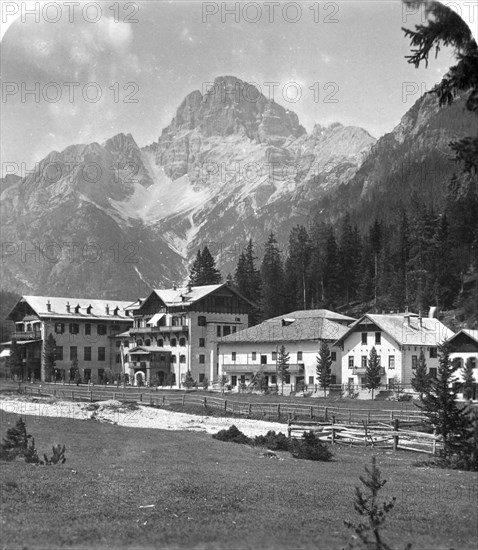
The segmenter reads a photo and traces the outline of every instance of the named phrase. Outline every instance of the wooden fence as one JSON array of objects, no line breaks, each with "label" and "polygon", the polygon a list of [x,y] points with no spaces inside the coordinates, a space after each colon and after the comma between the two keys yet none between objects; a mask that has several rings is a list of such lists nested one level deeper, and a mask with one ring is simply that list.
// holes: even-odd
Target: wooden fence
[{"label": "wooden fence", "polygon": [[399,429],[399,419],[395,419],[393,427],[384,423],[370,424],[363,422],[362,426],[355,424],[340,424],[320,422],[313,423],[302,421],[288,421],[288,438],[294,437],[295,432],[313,431],[320,440],[326,442],[351,446],[369,446],[373,448],[413,451],[435,455],[438,449],[442,446],[440,437],[435,433],[431,434],[423,432]]},{"label": "wooden fence", "polygon": [[280,420],[307,420],[348,424],[356,424],[393,423],[395,419],[399,419],[402,425],[415,425],[420,424],[427,418],[418,410],[400,409],[402,410],[353,408],[315,404],[296,403],[287,401],[272,403],[247,402],[213,396],[206,396],[193,393],[167,393],[124,390],[120,388],[89,388],[72,386],[46,387],[12,385],[10,388],[4,385],[3,389],[12,389],[28,395],[37,396],[52,396],[66,400],[77,401],[96,401],[115,400],[159,407],[178,406],[200,406],[207,410],[214,410],[229,416],[242,416],[247,417]]}]

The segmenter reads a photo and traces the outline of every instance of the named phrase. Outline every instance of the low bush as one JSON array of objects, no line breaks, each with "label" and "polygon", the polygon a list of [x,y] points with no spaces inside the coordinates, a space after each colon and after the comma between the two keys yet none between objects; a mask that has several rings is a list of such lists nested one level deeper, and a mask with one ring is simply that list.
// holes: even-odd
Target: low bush
[{"label": "low bush", "polygon": [[221,430],[216,434],[213,435],[213,438],[226,442],[231,442],[243,444],[251,444],[252,440],[238,429],[234,424],[229,429],[225,430]]},{"label": "low bush", "polygon": [[6,436],[0,446],[0,460],[9,461],[22,458],[25,462],[40,465],[45,465],[62,464],[66,461],[65,454],[65,446],[62,447],[59,445],[53,447],[53,454],[50,459],[44,453],[44,461],[39,458],[37,450],[35,446],[35,439],[29,434],[27,434],[25,421],[20,417],[15,426],[7,430]]},{"label": "low bush", "polygon": [[274,431],[269,431],[265,436],[261,435],[254,438],[254,445],[258,446],[265,447],[270,450],[274,451],[278,450],[289,451],[290,449],[290,442],[288,438],[281,432],[277,433]]},{"label": "low bush", "polygon": [[301,440],[292,440],[291,447],[291,452],[294,458],[318,461],[329,461],[333,456],[327,445],[323,444],[312,431],[304,432]]}]

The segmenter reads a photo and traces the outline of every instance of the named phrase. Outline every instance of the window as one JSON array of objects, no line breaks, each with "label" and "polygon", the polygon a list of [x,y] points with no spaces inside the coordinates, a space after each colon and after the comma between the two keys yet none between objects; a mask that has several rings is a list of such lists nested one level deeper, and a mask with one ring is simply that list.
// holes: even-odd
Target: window
[{"label": "window", "polygon": [[180,363],[184,363],[182,364],[186,363],[186,356],[184,355],[180,355]]},{"label": "window", "polygon": [[119,364],[120,362],[121,356],[118,352],[116,355],[116,364]]},{"label": "window", "polygon": [[348,363],[349,369],[353,369],[354,367],[354,358],[353,356],[349,356],[348,361]]},{"label": "window", "polygon": [[63,346],[56,346],[56,348],[55,359],[61,361],[63,360]]},{"label": "window", "polygon": [[380,345],[381,343],[381,333],[379,332],[375,332],[375,343],[376,345]]},{"label": "window", "polygon": [[257,359],[257,354],[256,352],[252,352],[251,357],[253,361],[256,361]]},{"label": "window", "polygon": [[429,354],[430,358],[437,358],[437,348],[435,347],[431,347],[429,351]]},{"label": "window", "polygon": [[170,346],[172,347],[176,347],[177,343],[177,342],[176,338],[171,338],[170,342]]},{"label": "window", "polygon": [[105,361],[105,347],[98,347],[98,361]]},{"label": "window", "polygon": [[457,369],[461,369],[463,366],[463,360],[460,358],[454,358],[452,361],[453,366]]},{"label": "window", "polygon": [[124,341],[123,343],[124,347],[129,348],[129,341]]},{"label": "window", "polygon": [[224,326],[223,329],[223,336],[227,336],[231,334],[231,327],[229,326]]},{"label": "window", "polygon": [[336,361],[336,353],[337,352],[333,351],[331,353],[331,359],[332,361]]},{"label": "window", "polygon": [[177,316],[173,316],[172,319],[172,326],[178,326],[180,325],[179,318]]},{"label": "window", "polygon": [[412,357],[412,369],[416,369],[418,364],[418,356],[414,355]]},{"label": "window", "polygon": [[150,339],[146,339],[145,342],[145,346],[151,346],[151,341]]},{"label": "window", "polygon": [[231,386],[235,387],[236,385],[237,387],[237,376],[231,376]]},{"label": "window", "polygon": [[204,316],[199,316],[198,319],[198,326],[206,326],[206,317]]},{"label": "window", "polygon": [[138,346],[142,346],[143,344],[143,343],[142,339],[137,339],[136,344]]},{"label": "window", "polygon": [[302,351],[298,351],[297,354],[297,361],[302,361],[303,359],[303,353]]},{"label": "window", "polygon": [[106,325],[102,324],[98,324],[97,327],[97,334],[100,335],[106,335]]},{"label": "window", "polygon": [[205,355],[201,354],[200,356],[199,354],[199,362],[200,364],[204,364],[205,362]]},{"label": "window", "polygon": [[221,337],[222,333],[221,327],[219,324],[217,327],[217,337]]},{"label": "window", "polygon": [[69,330],[70,334],[78,334],[79,332],[79,324],[75,323],[70,323],[69,326]]},{"label": "window", "polygon": [[276,384],[277,382],[277,377],[276,375],[272,375],[271,378],[271,382],[272,384]]},{"label": "window", "polygon": [[91,335],[91,324],[85,324],[85,335]]},{"label": "window", "polygon": [[163,347],[164,344],[163,339],[158,339],[157,342],[158,347]]},{"label": "window", "polygon": [[395,356],[389,356],[388,361],[388,368],[390,369],[394,369],[395,367]]},{"label": "window", "polygon": [[290,384],[290,375],[286,374],[288,375],[285,375],[285,384]]},{"label": "window", "polygon": [[177,362],[177,358],[176,355],[171,355],[170,361],[173,365],[174,364]]},{"label": "window", "polygon": [[308,384],[310,385],[314,385],[314,376],[309,376],[309,379]]},{"label": "window", "polygon": [[277,352],[273,351],[271,355],[272,355],[272,361],[276,361],[277,359]]},{"label": "window", "polygon": [[121,345],[121,341],[119,340],[118,339],[115,343],[116,348],[117,347],[120,347]]},{"label": "window", "polygon": [[232,328],[232,333],[236,333],[237,332],[237,328],[238,327],[234,326]]},{"label": "window", "polygon": [[361,364],[362,368],[366,368],[367,366],[367,356],[365,355],[364,354],[361,358]]},{"label": "window", "polygon": [[205,339],[203,338],[199,338],[199,347],[205,347]]},{"label": "window", "polygon": [[63,334],[65,331],[65,324],[63,323],[55,323],[55,332],[58,334]]},{"label": "window", "polygon": [[91,361],[91,347],[84,347],[84,361]]},{"label": "window", "polygon": [[205,375],[202,373],[200,373],[199,376],[199,383],[203,383],[204,381]]},{"label": "window", "polygon": [[179,346],[183,347],[186,346],[186,339],[183,337],[179,339]]},{"label": "window", "polygon": [[261,364],[267,364],[267,355],[261,355],[260,360],[261,358]]},{"label": "window", "polygon": [[70,346],[70,360],[76,360],[78,359],[78,355],[77,348],[76,346]]},{"label": "window", "polygon": [[429,368],[429,374],[431,378],[437,378],[437,368]]},{"label": "window", "polygon": [[333,374],[331,376],[331,385],[335,385],[337,382],[337,375]]},{"label": "window", "polygon": [[361,341],[362,345],[367,345],[367,334],[369,333],[363,332],[361,336]]},{"label": "window", "polygon": [[232,355],[232,361],[235,362],[236,360],[236,352],[232,352],[231,357]]}]

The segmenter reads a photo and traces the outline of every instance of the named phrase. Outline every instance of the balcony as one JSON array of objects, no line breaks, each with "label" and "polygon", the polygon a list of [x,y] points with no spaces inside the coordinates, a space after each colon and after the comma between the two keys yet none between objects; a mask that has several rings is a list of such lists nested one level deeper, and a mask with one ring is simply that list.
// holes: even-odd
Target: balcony
[{"label": "balcony", "polygon": [[[249,364],[231,363],[223,364],[223,370],[228,373],[241,372],[240,373],[261,371],[265,373],[275,374],[277,370],[277,367],[275,363],[271,364]],[[304,372],[304,364],[300,363],[298,364],[289,364],[288,369],[288,374],[299,374]]]},{"label": "balcony", "polygon": [[[367,370],[367,368],[365,367],[353,367],[355,368],[349,370],[355,375],[365,375]],[[380,375],[385,375],[385,367],[381,367],[380,370]]]},{"label": "balcony", "polygon": [[131,361],[128,363],[130,368],[153,369],[170,370],[170,363],[158,361]]},{"label": "balcony", "polygon": [[144,334],[149,334],[171,332],[188,332],[188,325],[164,325],[166,326],[152,327],[137,327],[130,329],[130,335],[141,334],[146,335]]},{"label": "balcony", "polygon": [[42,338],[41,333],[41,331],[28,331],[22,332],[16,331],[11,334],[11,338],[17,340],[21,341],[30,340],[35,340],[40,339]]}]

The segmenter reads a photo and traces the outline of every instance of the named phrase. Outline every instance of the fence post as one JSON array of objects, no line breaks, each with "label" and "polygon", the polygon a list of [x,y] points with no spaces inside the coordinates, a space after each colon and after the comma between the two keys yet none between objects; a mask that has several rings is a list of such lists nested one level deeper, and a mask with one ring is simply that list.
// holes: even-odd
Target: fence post
[{"label": "fence post", "polygon": [[227,412],[227,400],[224,400],[224,411]]},{"label": "fence post", "polygon": [[204,397],[204,406],[206,409],[207,405],[207,399],[208,398]]},{"label": "fence post", "polygon": [[367,416],[367,420],[369,424],[370,422],[370,415],[371,411],[369,410],[368,409]]},{"label": "fence post", "polygon": [[289,412],[288,425],[288,439],[291,439],[291,423],[290,414]]},{"label": "fence post", "polygon": [[311,405],[310,410],[310,419],[313,419],[313,408]]},{"label": "fence post", "polygon": [[72,401],[74,401],[74,392],[72,389],[71,396]]},{"label": "fence post", "polygon": [[390,411],[390,424],[394,423],[393,422],[393,411]]},{"label": "fence post", "polygon": [[139,400],[141,403],[143,400],[143,395],[144,394],[140,393]]},{"label": "fence post", "polygon": [[165,404],[165,396],[163,393],[162,398],[162,406],[166,405]]},{"label": "fence post", "polygon": [[352,420],[352,412],[350,408],[349,411],[349,416],[348,414],[349,420],[349,424],[351,424]]},{"label": "fence post", "polygon": [[394,427],[393,446],[393,451],[397,451],[398,449],[399,437],[398,433],[399,429],[399,420],[397,417],[394,421]]},{"label": "fence post", "polygon": [[113,392],[113,399],[116,400],[117,400],[117,396],[116,392]]},{"label": "fence post", "polygon": [[336,437],[334,425],[335,423],[335,417],[333,414],[332,419],[332,429],[331,440],[332,444],[335,444],[335,441]]},{"label": "fence post", "polygon": [[280,408],[280,404],[278,404],[277,407],[277,415],[280,420],[281,415]]},{"label": "fence post", "polygon": [[433,434],[434,437],[432,445],[432,454],[435,455],[436,453],[436,427],[434,427]]},{"label": "fence post", "polygon": [[249,401],[248,408],[248,416],[252,415],[251,414],[251,404]]},{"label": "fence post", "polygon": [[94,401],[93,400],[93,392],[91,391],[89,392],[90,396],[90,402]]},{"label": "fence post", "polygon": [[182,399],[182,405],[184,408],[185,404],[185,400],[186,394],[183,394]]},{"label": "fence post", "polygon": [[325,407],[324,414],[324,418],[326,422],[328,419],[328,407]]}]

